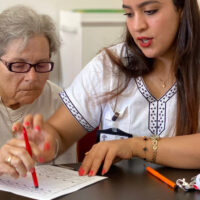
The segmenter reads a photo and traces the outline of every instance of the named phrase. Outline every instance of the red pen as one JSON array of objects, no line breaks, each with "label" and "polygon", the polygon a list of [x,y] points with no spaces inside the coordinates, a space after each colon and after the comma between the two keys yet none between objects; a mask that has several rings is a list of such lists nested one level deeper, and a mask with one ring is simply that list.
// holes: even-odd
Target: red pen
[{"label": "red pen", "polygon": [[[31,157],[32,157],[32,152],[29,142],[27,134],[25,127],[23,127],[23,134],[25,142],[26,148],[26,149]],[[34,167],[32,173],[31,171],[33,181],[35,188],[38,188],[38,182],[35,169]]]}]

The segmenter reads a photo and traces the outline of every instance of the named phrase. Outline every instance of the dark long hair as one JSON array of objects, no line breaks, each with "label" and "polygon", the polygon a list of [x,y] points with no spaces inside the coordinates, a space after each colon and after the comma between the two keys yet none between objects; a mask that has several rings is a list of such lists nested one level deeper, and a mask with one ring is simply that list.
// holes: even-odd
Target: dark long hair
[{"label": "dark long hair", "polygon": [[[177,36],[176,45],[177,43],[174,63],[177,82],[177,114],[176,131],[176,135],[183,135],[195,133],[198,131],[198,119],[200,98],[199,95],[200,89],[199,85],[200,59],[200,14],[198,5],[197,0],[172,0],[173,3],[178,10],[182,9],[182,14],[178,31]],[[153,59],[145,57],[141,50],[137,46],[134,41],[127,28],[125,42],[126,49],[126,57],[127,61],[125,65],[121,57],[117,57],[111,50],[105,49],[112,62],[118,66],[119,70],[126,74],[126,80],[124,86],[119,90],[111,91],[113,97],[121,93],[127,86],[131,78],[135,78],[142,75],[148,74],[152,70],[153,66]]]}]

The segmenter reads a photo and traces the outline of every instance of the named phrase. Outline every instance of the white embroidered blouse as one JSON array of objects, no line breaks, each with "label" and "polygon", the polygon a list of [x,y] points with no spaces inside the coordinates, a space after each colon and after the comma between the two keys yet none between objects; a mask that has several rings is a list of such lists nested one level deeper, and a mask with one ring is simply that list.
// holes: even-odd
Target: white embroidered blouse
[{"label": "white embroidered blouse", "polygon": [[[128,86],[118,97],[106,102],[104,101],[99,101],[101,96],[117,87],[118,83],[118,78],[116,74],[117,67],[113,65],[106,53],[102,52],[93,59],[80,73],[73,82],[69,88],[63,90],[60,94],[61,99],[72,114],[76,119],[87,131],[91,131],[100,125],[102,129],[113,128],[113,127],[118,128],[135,136],[145,136],[158,135],[161,137],[170,137],[175,135],[176,115],[177,93],[177,87],[176,82],[160,99],[156,99],[148,90],[142,78],[143,77],[132,78]],[[123,55],[124,48],[124,44],[119,44],[111,48],[112,51],[119,55]],[[119,112],[119,116],[115,122],[112,118],[115,112]],[[125,75],[121,74],[119,79],[123,81]]]}]

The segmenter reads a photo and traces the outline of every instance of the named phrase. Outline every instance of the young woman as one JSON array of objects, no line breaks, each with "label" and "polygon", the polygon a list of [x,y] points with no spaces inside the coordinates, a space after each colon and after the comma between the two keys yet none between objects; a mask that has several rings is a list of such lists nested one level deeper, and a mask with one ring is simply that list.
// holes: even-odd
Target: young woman
[{"label": "young woman", "polygon": [[[115,128],[111,130],[121,137],[120,129],[134,137],[121,140],[104,141],[97,144],[87,153],[79,171],[80,175],[94,176],[103,162],[102,174],[106,173],[114,161],[120,159],[129,159],[136,156],[163,165],[180,168],[200,168],[200,156],[199,112],[199,90],[200,46],[200,16],[197,0],[123,0],[123,7],[127,20],[127,34],[124,42],[103,51],[88,64],[77,77],[69,88],[65,89],[60,95],[64,103],[47,122],[43,124],[41,115],[28,116],[24,119],[24,123],[29,122],[31,128],[37,126],[41,128],[51,147],[48,152],[43,152],[32,142],[32,146],[36,159],[42,158],[46,161],[52,160],[57,152],[61,153],[77,140],[84,136],[86,132],[91,130],[100,125],[101,129]],[[22,129],[22,124],[15,124],[13,128],[18,131]],[[14,141],[10,141],[9,145],[14,145]],[[28,160],[23,155],[21,160]],[[109,130],[106,136],[109,140]],[[17,168],[23,165],[22,161]]]}]

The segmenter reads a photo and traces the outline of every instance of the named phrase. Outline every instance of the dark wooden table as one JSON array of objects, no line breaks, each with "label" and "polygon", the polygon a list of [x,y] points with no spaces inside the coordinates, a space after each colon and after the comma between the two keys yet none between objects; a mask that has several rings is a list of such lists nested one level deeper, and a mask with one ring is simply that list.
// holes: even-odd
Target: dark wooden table
[{"label": "dark wooden table", "polygon": [[[178,178],[186,178],[187,182],[192,177],[200,173],[200,170],[187,170],[170,168],[161,166],[146,162],[142,160],[133,158],[135,159],[125,161],[125,160],[118,163],[113,166],[112,167],[107,175],[109,178],[89,186],[80,190],[56,199],[61,200],[90,200],[88,199],[97,200],[161,200],[200,200],[200,191],[195,191],[185,192],[179,188],[176,192],[166,184],[156,178],[150,174],[146,172],[145,167],[150,166],[155,169],[162,174],[175,182]],[[28,200],[29,198],[18,196],[4,191],[0,191],[0,199],[5,200]],[[73,167],[77,168],[80,166],[77,164],[72,164]]]}]

